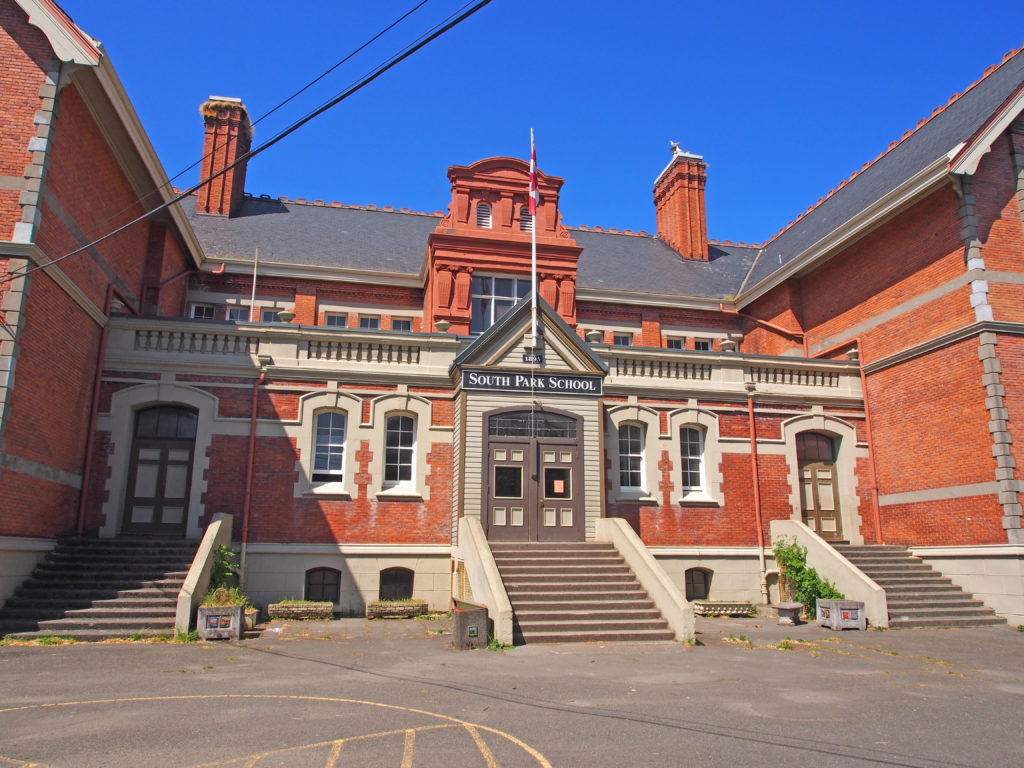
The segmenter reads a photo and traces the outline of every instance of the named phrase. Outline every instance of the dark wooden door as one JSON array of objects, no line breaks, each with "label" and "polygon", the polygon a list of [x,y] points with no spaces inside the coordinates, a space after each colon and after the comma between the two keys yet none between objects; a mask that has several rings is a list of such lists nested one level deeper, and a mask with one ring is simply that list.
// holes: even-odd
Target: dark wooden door
[{"label": "dark wooden door", "polygon": [[486,461],[484,469],[482,523],[489,539],[500,541],[541,541],[582,540],[584,536],[584,515],[582,469],[582,452],[578,442],[576,417],[566,414],[524,411],[503,411],[489,416],[485,449]]},{"label": "dark wooden door", "polygon": [[162,406],[143,410],[137,414],[122,529],[123,533],[183,536],[186,532],[196,428],[196,413],[187,409]]},{"label": "dark wooden door", "polygon": [[797,436],[797,448],[800,480],[803,521],[813,531],[826,540],[835,541],[843,539],[835,458],[835,445],[832,438],[818,433],[802,433]]}]

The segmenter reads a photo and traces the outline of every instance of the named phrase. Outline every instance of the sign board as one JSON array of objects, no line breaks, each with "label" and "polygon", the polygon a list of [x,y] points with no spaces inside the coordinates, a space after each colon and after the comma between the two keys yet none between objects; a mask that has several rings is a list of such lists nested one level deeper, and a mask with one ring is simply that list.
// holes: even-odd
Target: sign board
[{"label": "sign board", "polygon": [[522,353],[522,363],[543,365],[544,361],[543,353]]},{"label": "sign board", "polygon": [[462,389],[468,391],[522,393],[540,395],[578,395],[601,396],[603,391],[603,380],[602,376],[553,373],[536,373],[532,376],[528,373],[501,371],[486,371],[462,370]]}]

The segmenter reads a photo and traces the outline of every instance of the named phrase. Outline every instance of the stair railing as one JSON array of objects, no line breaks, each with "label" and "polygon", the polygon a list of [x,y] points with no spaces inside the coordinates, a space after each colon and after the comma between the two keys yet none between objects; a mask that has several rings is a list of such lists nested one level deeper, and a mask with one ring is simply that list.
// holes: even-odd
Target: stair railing
[{"label": "stair railing", "polygon": [[199,603],[206,594],[209,585],[211,572],[214,560],[214,554],[220,545],[230,546],[232,534],[232,515],[227,513],[216,513],[207,528],[177,598],[175,621],[175,632],[181,634],[188,634]]},{"label": "stair railing", "polygon": [[770,533],[773,544],[781,537],[791,537],[807,549],[807,564],[818,572],[820,576],[832,582],[839,591],[849,600],[865,602],[865,616],[872,626],[889,627],[886,593],[882,588],[845,557],[803,523],[796,520],[771,520]]},{"label": "stair railing", "polygon": [[627,522],[620,518],[601,518],[596,521],[596,540],[613,543],[674,633],[678,641],[687,642],[694,638],[695,626],[694,609]]},{"label": "stair railing", "polygon": [[473,601],[486,607],[488,611],[488,617],[493,623],[495,640],[501,645],[513,645],[513,614],[512,607],[479,519],[475,517],[465,516],[459,520],[459,544],[473,596]]}]

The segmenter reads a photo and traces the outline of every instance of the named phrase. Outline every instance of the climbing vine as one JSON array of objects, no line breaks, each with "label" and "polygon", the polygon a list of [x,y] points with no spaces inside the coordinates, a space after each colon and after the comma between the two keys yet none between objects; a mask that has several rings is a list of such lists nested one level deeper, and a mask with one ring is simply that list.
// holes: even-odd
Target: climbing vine
[{"label": "climbing vine", "polygon": [[773,545],[773,552],[781,573],[780,584],[787,597],[803,604],[805,612],[809,614],[816,612],[816,599],[841,599],[845,596],[829,581],[820,577],[815,568],[807,567],[807,547],[800,545],[794,538],[782,537]]}]

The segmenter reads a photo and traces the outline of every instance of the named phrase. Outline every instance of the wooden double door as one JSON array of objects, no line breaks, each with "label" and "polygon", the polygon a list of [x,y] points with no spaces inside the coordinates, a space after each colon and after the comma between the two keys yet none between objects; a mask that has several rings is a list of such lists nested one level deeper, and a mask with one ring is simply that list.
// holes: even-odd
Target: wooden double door
[{"label": "wooden double door", "polygon": [[842,525],[836,464],[835,440],[826,435],[817,433],[799,433],[797,437],[797,450],[800,478],[803,522],[813,531],[827,541],[839,541],[844,539]]},{"label": "wooden double door", "polygon": [[582,452],[577,437],[575,418],[564,414],[543,414],[539,420],[529,412],[506,412],[490,423],[486,442],[483,524],[490,540],[503,541],[578,541],[584,539],[584,515],[582,465]]},{"label": "wooden double door", "polygon": [[123,533],[138,534],[184,536],[186,531],[197,421],[197,414],[189,409],[165,406],[159,406],[139,411],[136,416],[125,508],[122,527]]}]

